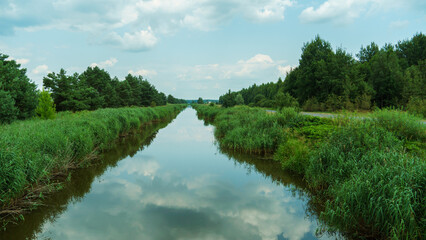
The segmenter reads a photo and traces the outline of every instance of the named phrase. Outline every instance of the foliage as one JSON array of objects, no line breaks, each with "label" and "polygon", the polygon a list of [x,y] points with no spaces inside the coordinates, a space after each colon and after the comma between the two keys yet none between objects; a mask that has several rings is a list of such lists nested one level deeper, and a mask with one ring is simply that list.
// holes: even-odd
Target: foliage
[{"label": "foliage", "polygon": [[309,162],[309,149],[304,141],[300,139],[293,138],[289,138],[289,139],[280,144],[277,150],[274,155],[274,160],[281,162],[283,169],[286,170],[291,171],[300,175],[304,175],[304,174]]},{"label": "foliage", "polygon": [[43,89],[40,93],[39,99],[39,103],[35,111],[39,118],[44,119],[54,119],[56,110],[55,111],[55,106],[49,92],[48,92]]},{"label": "foliage", "polygon": [[368,120],[350,119],[342,126],[331,134],[329,140],[320,146],[311,156],[306,173],[306,177],[312,189],[323,190],[319,196],[327,199],[326,207],[321,216],[324,229],[332,232],[338,229],[342,232],[353,235],[357,238],[363,235],[369,235],[375,238],[415,238],[421,235],[424,228],[424,206],[422,202],[424,198],[425,170],[425,162],[416,157],[406,154],[403,149],[403,142],[395,136],[407,136],[406,131],[402,126],[390,127],[391,132],[386,129],[380,120]]},{"label": "foliage", "polygon": [[244,105],[244,100],[241,94],[242,93],[240,93],[236,95],[235,100],[235,104],[238,105]]},{"label": "foliage", "polygon": [[422,99],[418,97],[411,97],[407,105],[407,111],[413,114],[419,115],[420,116],[424,118],[426,118],[426,99]]},{"label": "foliage", "polygon": [[[253,85],[236,92],[229,91],[219,98],[221,104],[227,108],[236,105],[235,99],[238,94],[242,95],[245,104],[249,106],[270,107],[275,107],[279,108],[283,106],[297,107],[294,98],[305,111],[312,111],[363,110],[370,110],[373,105],[381,108],[386,107],[407,107],[411,98],[415,98],[417,104],[425,99],[426,71],[426,38],[424,34],[418,32],[412,39],[401,41],[395,46],[387,44],[380,49],[374,42],[365,47],[361,47],[356,59],[341,48],[333,50],[330,43],[317,36],[311,41],[303,45],[298,67],[293,68],[286,76],[284,81],[280,78],[275,82],[266,83],[259,85]],[[418,107],[411,104],[412,109]]]},{"label": "foliage", "polygon": [[7,92],[2,90],[0,90],[0,104],[1,102],[0,109],[0,124],[6,124],[10,123],[16,119],[18,114],[18,110],[15,106],[15,102],[11,95]]},{"label": "foliage", "polygon": [[[34,112],[37,102],[37,97],[36,86],[26,75],[26,68],[20,68],[20,65],[13,60],[8,60],[8,56],[0,53],[0,91],[2,91],[2,99],[7,106],[2,106],[2,111],[10,109],[10,113],[1,112],[3,120],[0,120],[2,122],[10,122],[16,119],[23,120],[34,116]],[[10,105],[13,101],[13,107]]]},{"label": "foliage", "polygon": [[65,70],[61,69],[58,74],[53,72],[48,74],[43,80],[44,87],[51,92],[55,104],[58,111],[70,111],[93,110],[106,107],[144,106],[152,106],[153,101],[157,105],[166,105],[168,100],[174,103],[183,101],[169,95],[169,100],[165,94],[157,91],[156,88],[141,76],[135,76],[128,74],[124,80],[120,81],[116,78],[111,78],[108,72],[97,67],[89,67],[81,74],[67,75]]},{"label": "foliage", "polygon": [[421,119],[415,116],[408,113],[395,110],[389,110],[385,109],[376,111],[371,115],[375,124],[391,132],[401,140],[413,140],[426,141],[426,125],[422,123]]},{"label": "foliage", "polygon": [[197,99],[197,104],[204,104],[204,102],[202,98],[200,96],[198,100]]},{"label": "foliage", "polygon": [[170,93],[167,97],[167,103],[174,104],[185,104],[186,102],[186,100],[182,99],[178,99],[173,96]]},{"label": "foliage", "polygon": [[60,114],[58,118],[50,121],[45,121],[38,119],[16,122],[9,125],[0,126],[0,146],[7,146],[0,148],[0,203],[3,207],[13,203],[13,199],[19,197],[29,185],[36,183],[43,179],[48,178],[54,173],[78,164],[83,158],[97,149],[102,150],[108,148],[110,142],[116,139],[119,135],[141,126],[141,124],[167,117],[183,109],[186,105],[171,105],[152,108],[136,108],[104,109],[91,112],[85,111],[72,114]]},{"label": "foliage", "polygon": [[275,103],[277,108],[280,109],[285,107],[289,107],[296,108],[299,106],[297,99],[290,95],[288,92],[284,93],[281,91],[279,91],[275,96]]}]

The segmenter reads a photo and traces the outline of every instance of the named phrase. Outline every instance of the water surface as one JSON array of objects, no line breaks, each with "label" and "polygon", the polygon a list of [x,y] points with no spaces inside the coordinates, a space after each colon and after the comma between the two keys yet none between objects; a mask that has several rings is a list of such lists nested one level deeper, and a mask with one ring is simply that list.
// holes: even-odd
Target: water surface
[{"label": "water surface", "polygon": [[105,153],[100,165],[78,171],[64,190],[51,196],[46,206],[27,216],[25,222],[9,228],[7,232],[0,233],[2,239],[171,239],[315,239],[316,220],[306,216],[307,199],[301,196],[296,189],[303,189],[303,184],[280,170],[276,163],[249,156],[222,152],[214,143],[213,126],[204,126],[203,122],[197,119],[195,109],[186,109],[171,123],[157,133],[156,130],[164,125],[154,126],[143,134],[132,136],[116,144],[115,148]]}]

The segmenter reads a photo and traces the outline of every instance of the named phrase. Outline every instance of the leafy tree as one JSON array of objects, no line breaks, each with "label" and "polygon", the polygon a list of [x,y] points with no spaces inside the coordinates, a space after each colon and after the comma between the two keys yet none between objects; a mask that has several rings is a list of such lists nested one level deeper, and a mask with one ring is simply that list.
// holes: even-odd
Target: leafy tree
[{"label": "leafy tree", "polygon": [[177,99],[170,94],[167,96],[167,103],[173,104],[177,103]]},{"label": "leafy tree", "polygon": [[416,33],[411,40],[409,40],[399,41],[397,45],[396,46],[396,51],[398,55],[398,56],[401,60],[401,66],[404,70],[405,69],[413,65],[416,65],[421,61],[426,59],[426,36],[422,33]]},{"label": "leafy tree", "polygon": [[384,47],[380,52],[373,56],[370,63],[371,65],[370,81],[376,93],[373,100],[377,105],[379,107],[397,106],[400,101],[403,84],[403,76],[396,53],[394,52],[392,48]]},{"label": "leafy tree", "polygon": [[200,96],[198,100],[197,99],[197,104],[204,104],[204,102],[202,98]]},{"label": "leafy tree", "polygon": [[51,97],[49,92],[43,89],[40,93],[38,106],[37,107],[35,111],[39,118],[44,119],[54,119],[55,117],[55,106],[52,98]]},{"label": "leafy tree", "polygon": [[13,98],[10,94],[9,92],[4,91],[0,89],[0,124],[6,124],[10,123],[16,119],[18,115],[19,110],[15,107],[15,102]]},{"label": "leafy tree", "polygon": [[406,69],[404,76],[402,93],[402,101],[405,105],[412,98],[426,99],[426,59],[418,62],[418,65],[414,65]]},{"label": "leafy tree", "polygon": [[333,59],[334,55],[330,43],[325,41],[318,36],[314,40],[304,45],[302,52],[301,58],[299,61],[299,73],[296,85],[296,94],[302,103],[311,97],[317,97],[319,101],[325,101],[330,91],[328,88],[332,83],[333,77],[330,71],[329,66]]},{"label": "leafy tree", "polygon": [[234,93],[229,90],[228,93],[227,93],[223,95],[219,98],[219,103],[223,105],[222,106],[226,108],[228,107],[232,107],[236,105],[235,100],[235,93]]},{"label": "leafy tree", "polygon": [[288,93],[284,93],[280,91],[275,97],[275,102],[276,106],[280,109],[284,107],[297,107],[299,106],[298,101],[287,92]]},{"label": "leafy tree", "polygon": [[235,98],[235,101],[236,105],[244,105],[244,100],[241,93],[238,93]]},{"label": "leafy tree", "polygon": [[17,115],[15,116],[19,119],[26,119],[34,116],[34,111],[36,107],[37,103],[37,97],[36,86],[26,75],[26,68],[20,68],[20,64],[18,64],[13,60],[7,60],[8,56],[0,53],[0,90],[7,92],[9,96],[13,99],[14,106],[17,110]]},{"label": "leafy tree", "polygon": [[356,55],[361,63],[368,62],[371,60],[373,56],[379,52],[379,49],[378,45],[373,42],[371,44],[364,48],[365,47],[361,47],[361,48],[360,52]]}]

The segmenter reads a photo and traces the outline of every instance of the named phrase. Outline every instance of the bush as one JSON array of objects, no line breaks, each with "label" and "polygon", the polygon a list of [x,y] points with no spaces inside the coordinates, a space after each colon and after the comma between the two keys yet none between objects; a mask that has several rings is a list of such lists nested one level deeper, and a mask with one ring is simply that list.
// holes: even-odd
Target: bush
[{"label": "bush", "polygon": [[300,175],[304,175],[304,174],[309,162],[309,149],[304,141],[299,139],[293,139],[291,138],[279,145],[278,149],[274,155],[274,160],[281,162],[283,169],[296,173]]},{"label": "bush", "polygon": [[426,99],[422,99],[419,97],[411,97],[407,105],[407,109],[410,113],[418,115],[424,118],[426,117]]}]

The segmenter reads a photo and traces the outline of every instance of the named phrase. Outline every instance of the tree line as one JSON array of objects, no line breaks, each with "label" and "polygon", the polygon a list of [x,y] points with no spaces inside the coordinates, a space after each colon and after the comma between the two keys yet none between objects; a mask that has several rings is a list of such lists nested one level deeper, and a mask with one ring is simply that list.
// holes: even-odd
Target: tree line
[{"label": "tree line", "polygon": [[[176,98],[171,95],[166,96],[164,93],[160,92],[151,84],[141,76],[135,76],[128,74],[122,82],[116,77],[112,78],[108,72],[97,67],[89,67],[81,74],[76,73],[68,75],[63,68],[57,73],[52,72],[43,78],[43,86],[53,99],[57,111],[70,111],[93,110],[101,108],[115,108],[129,106],[155,106],[180,103],[186,103],[185,100]],[[40,108],[36,111],[40,99],[43,104],[48,100],[49,96],[43,91],[37,90],[37,86],[26,76],[26,69],[21,67],[16,61],[8,59],[8,55],[0,53],[0,123],[9,123],[17,119],[22,120],[35,117],[37,112],[41,112]]]},{"label": "tree line", "polygon": [[333,50],[330,43],[316,36],[314,40],[304,44],[298,67],[293,68],[287,75],[283,82],[281,78],[277,81],[249,87],[236,92],[228,92],[220,97],[220,101],[226,108],[241,103],[254,106],[269,107],[299,106],[306,110],[312,111],[337,110],[342,109],[353,110],[357,109],[368,110],[377,107],[381,108],[390,107],[406,108],[421,114],[425,114],[426,94],[426,35],[417,32],[411,39],[400,41],[395,45],[387,44],[380,48],[373,42],[365,47],[361,47],[360,52],[356,54],[356,58],[341,48]]},{"label": "tree line", "polygon": [[81,74],[75,73],[71,75],[67,75],[65,70],[61,69],[58,73],[49,73],[43,80],[44,87],[51,92],[55,104],[58,111],[70,111],[93,110],[101,108],[113,108],[131,106],[156,106],[165,105],[168,103],[179,103],[184,100],[174,98],[171,94],[167,96],[164,93],[160,92],[151,84],[141,76],[135,76],[128,74],[122,82],[117,77],[111,78],[108,72],[97,67],[89,67]]}]

